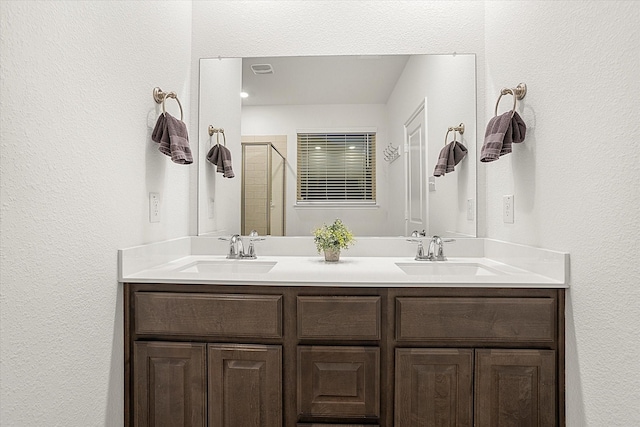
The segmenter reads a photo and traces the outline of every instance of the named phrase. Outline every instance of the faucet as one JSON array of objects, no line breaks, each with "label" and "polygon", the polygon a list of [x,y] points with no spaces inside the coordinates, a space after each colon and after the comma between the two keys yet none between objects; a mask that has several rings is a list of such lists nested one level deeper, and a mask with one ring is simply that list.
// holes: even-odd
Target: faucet
[{"label": "faucet", "polygon": [[242,238],[239,234],[233,234],[230,238],[220,237],[220,240],[229,240],[229,250],[226,257],[228,259],[256,259],[257,257],[255,251],[254,242],[257,241],[265,240],[265,238],[258,238],[258,234],[254,229],[249,233],[250,241],[249,246],[246,254],[244,251],[244,246]]},{"label": "faucet", "polygon": [[443,242],[452,242],[456,240],[452,239],[448,239],[444,240],[438,236],[433,236],[430,241],[426,256],[425,254],[422,240],[416,239],[407,239],[407,241],[412,242],[418,243],[417,252],[415,258],[416,261],[446,261],[447,258],[444,256],[443,249]]},{"label": "faucet", "polygon": [[448,259],[444,255],[443,250],[444,242],[454,242],[456,239],[449,239],[443,240],[440,236],[434,235],[431,239],[428,250],[427,257],[429,260],[436,261],[445,261]]},{"label": "faucet", "polygon": [[234,233],[229,239],[230,244],[229,245],[229,251],[227,255],[227,259],[238,259],[244,257],[244,248],[242,239],[240,235]]}]

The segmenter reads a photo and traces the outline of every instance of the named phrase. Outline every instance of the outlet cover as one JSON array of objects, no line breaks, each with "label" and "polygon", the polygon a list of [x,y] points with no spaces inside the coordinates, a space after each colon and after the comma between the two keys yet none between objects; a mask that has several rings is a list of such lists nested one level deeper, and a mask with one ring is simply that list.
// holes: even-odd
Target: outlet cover
[{"label": "outlet cover", "polygon": [[514,224],[514,195],[503,195],[503,223],[509,223]]}]

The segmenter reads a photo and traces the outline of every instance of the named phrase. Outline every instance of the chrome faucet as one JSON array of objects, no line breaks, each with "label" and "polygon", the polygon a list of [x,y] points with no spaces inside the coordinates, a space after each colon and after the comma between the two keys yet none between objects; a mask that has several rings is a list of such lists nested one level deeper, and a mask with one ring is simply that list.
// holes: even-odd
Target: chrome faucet
[{"label": "chrome faucet", "polygon": [[427,253],[427,259],[434,261],[445,261],[448,259],[444,256],[444,252],[443,250],[444,246],[444,242],[454,242],[454,239],[449,239],[443,240],[440,236],[434,235],[431,239]]},{"label": "chrome faucet", "polygon": [[229,238],[221,237],[218,239],[222,240],[229,241],[229,249],[226,258],[229,259],[256,259],[257,257],[255,251],[254,242],[257,241],[266,240],[263,238],[258,238],[258,233],[254,230],[252,230],[249,235],[250,241],[249,246],[245,254],[244,248],[244,244],[242,238],[239,234],[234,234]]},{"label": "chrome faucet", "polygon": [[444,240],[438,236],[433,236],[430,241],[426,255],[425,256],[424,248],[422,240],[416,239],[406,239],[410,242],[414,242],[418,243],[417,252],[414,260],[421,261],[446,261],[447,259],[444,255],[443,246],[444,248],[444,242],[452,242],[456,240],[452,239],[448,239]]},{"label": "chrome faucet", "polygon": [[418,243],[416,257],[415,255],[415,260],[418,261],[430,260],[430,258],[424,254],[424,249],[422,240],[416,239],[407,239],[407,241],[411,242]]},{"label": "chrome faucet", "polygon": [[235,234],[230,237],[229,242],[230,242],[229,247],[229,251],[227,255],[227,259],[236,259],[244,257],[244,248],[242,239],[240,235]]}]

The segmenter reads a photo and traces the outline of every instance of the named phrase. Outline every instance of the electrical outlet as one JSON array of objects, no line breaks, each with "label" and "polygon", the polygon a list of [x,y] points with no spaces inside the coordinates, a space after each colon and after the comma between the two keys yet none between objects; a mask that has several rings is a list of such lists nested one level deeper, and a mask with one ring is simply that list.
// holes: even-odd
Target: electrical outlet
[{"label": "electrical outlet", "polygon": [[503,223],[514,223],[514,195],[503,195]]},{"label": "electrical outlet", "polygon": [[160,222],[160,194],[152,192],[149,195],[149,222],[154,223]]},{"label": "electrical outlet", "polygon": [[467,220],[474,220],[475,213],[474,204],[474,199],[468,199],[467,202]]}]

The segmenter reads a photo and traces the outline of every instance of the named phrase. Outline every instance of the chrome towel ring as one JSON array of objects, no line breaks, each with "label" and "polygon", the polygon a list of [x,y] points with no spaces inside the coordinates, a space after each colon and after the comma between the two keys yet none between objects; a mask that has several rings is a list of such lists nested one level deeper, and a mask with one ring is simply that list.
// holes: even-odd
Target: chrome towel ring
[{"label": "chrome towel ring", "polygon": [[167,98],[172,98],[176,100],[179,106],[180,110],[180,120],[183,120],[184,115],[182,106],[178,98],[176,93],[172,91],[167,93],[163,91],[158,87],[154,87],[153,94],[154,99],[157,104],[162,104],[163,114],[167,114],[166,113],[165,103]]},{"label": "chrome towel ring", "polygon": [[526,84],[521,83],[515,88],[502,88],[498,99],[496,103],[494,112],[494,116],[498,116],[497,112],[499,103],[503,95],[509,94],[513,95],[513,105],[511,117],[512,115],[512,118],[515,113],[517,105],[517,100],[521,100],[525,97],[527,90]]}]

